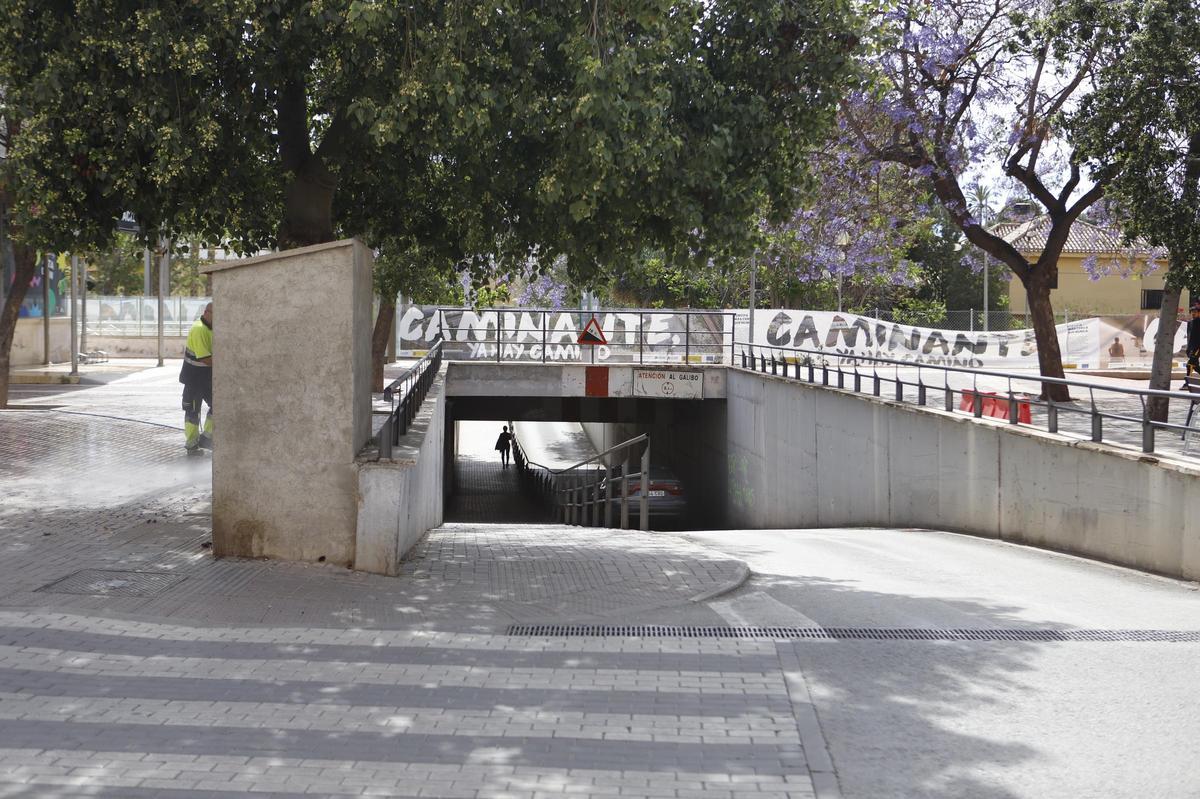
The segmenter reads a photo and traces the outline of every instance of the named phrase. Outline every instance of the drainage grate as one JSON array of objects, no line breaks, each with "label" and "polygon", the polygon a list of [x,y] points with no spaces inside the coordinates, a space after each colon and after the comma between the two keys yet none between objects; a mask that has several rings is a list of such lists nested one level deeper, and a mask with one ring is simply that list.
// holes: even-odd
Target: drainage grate
[{"label": "drainage grate", "polygon": [[72,594],[104,596],[151,596],[167,589],[186,578],[180,575],[170,573],[85,569],[38,588],[35,591]]},{"label": "drainage grate", "polygon": [[1200,630],[1065,629],[1036,628],[1028,629],[980,629],[807,627],[699,626],[556,624],[521,624],[508,626],[507,636],[563,637],[567,636],[709,638],[790,640],[955,641],[1084,642],[1200,642]]}]

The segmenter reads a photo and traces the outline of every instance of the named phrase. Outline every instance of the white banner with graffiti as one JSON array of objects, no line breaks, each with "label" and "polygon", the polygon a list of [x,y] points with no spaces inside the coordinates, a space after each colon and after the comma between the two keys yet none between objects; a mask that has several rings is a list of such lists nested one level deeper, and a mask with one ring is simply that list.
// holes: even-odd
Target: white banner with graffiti
[{"label": "white banner with graffiti", "polygon": [[[609,311],[494,309],[473,310],[427,306],[408,306],[397,311],[397,346],[402,355],[423,354],[440,336],[446,357],[462,360],[548,361],[561,362],[720,363],[729,361],[732,341],[733,313],[720,311],[627,310]],[[594,316],[607,342],[600,345],[580,345],[580,334]]]},{"label": "white banner with graffiti", "polygon": [[[916,363],[981,368],[1037,367],[1037,343],[1032,329],[982,332],[918,327],[848,313],[793,310],[755,310],[753,340],[756,346],[820,351],[849,361],[857,357],[875,357]],[[1153,337],[1158,321],[1147,316],[1088,318],[1056,326],[1063,363],[1080,369],[1119,368],[1148,365],[1153,353]],[[738,341],[750,340],[748,314],[743,314],[736,327]],[[1182,327],[1176,333],[1175,351],[1180,351],[1186,334]]]},{"label": "white banner with graffiti", "polygon": [[[460,360],[486,360],[603,363],[727,363],[745,343],[765,348],[810,350],[845,360],[866,357],[973,368],[1036,368],[1037,346],[1033,330],[973,331],[919,327],[849,313],[784,309],[755,310],[752,339],[748,311],[620,310],[607,311],[439,308],[435,306],[407,306],[397,311],[397,348],[402,356],[422,355],[440,337],[447,357]],[[1147,368],[1152,357],[1157,320],[1152,314],[1114,317],[1092,317],[1056,326],[1064,364],[1079,369]],[[580,333],[594,316],[607,343],[597,346],[579,345]],[[1176,332],[1174,352],[1181,354],[1187,332],[1182,324]]]}]

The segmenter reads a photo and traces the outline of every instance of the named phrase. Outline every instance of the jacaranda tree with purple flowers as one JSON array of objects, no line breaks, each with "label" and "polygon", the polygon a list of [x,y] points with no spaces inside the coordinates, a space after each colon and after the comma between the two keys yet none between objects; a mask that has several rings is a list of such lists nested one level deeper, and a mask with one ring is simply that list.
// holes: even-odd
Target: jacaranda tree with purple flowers
[{"label": "jacaranda tree with purple flowers", "polygon": [[839,121],[838,128],[826,143],[808,156],[807,161],[815,188],[784,224],[764,226],[767,242],[760,259],[767,273],[807,283],[836,280],[868,290],[872,287],[910,285],[915,277],[914,265],[906,259],[915,242],[928,233],[934,224],[930,194],[920,177],[904,167],[866,157],[844,118]]},{"label": "jacaranda tree with purple flowers", "polygon": [[[1084,181],[1079,157],[1059,135],[1063,114],[1071,109],[1094,79],[1105,36],[1080,39],[1064,34],[1064,25],[1050,0],[898,0],[877,18],[875,49],[864,66],[877,78],[842,101],[842,115],[864,152],[876,162],[904,165],[926,179],[951,220],[973,244],[1005,264],[1026,288],[1043,376],[1063,377],[1062,360],[1055,329],[1049,290],[1057,284],[1057,263],[1073,222],[1103,196],[1103,183]],[[1002,238],[988,231],[969,209],[963,183],[995,163],[1044,208],[1048,223],[1047,239],[1039,258],[1030,261]],[[1065,386],[1045,384],[1043,392],[1057,400],[1070,399]]]}]

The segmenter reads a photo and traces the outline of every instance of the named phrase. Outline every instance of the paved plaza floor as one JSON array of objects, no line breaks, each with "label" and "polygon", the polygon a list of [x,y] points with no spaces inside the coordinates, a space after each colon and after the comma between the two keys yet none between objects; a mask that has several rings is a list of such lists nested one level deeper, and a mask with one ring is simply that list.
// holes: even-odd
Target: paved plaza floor
[{"label": "paved plaza floor", "polygon": [[[1196,797],[1200,742],[1200,595],[1195,586],[1003,543],[929,531],[716,531],[672,535],[502,522],[495,517],[512,480],[482,444],[458,468],[478,489],[456,520],[431,533],[407,560],[399,579],[360,574],[342,568],[211,557],[209,460],[183,457],[176,364],[58,393],[29,395],[28,402],[54,408],[0,411],[0,797],[267,797],[371,795],[401,797],[664,797],[708,799],[763,797]],[[1010,629],[1087,632],[1086,641],[1004,639]],[[766,626],[802,633],[708,638],[702,632]],[[902,638],[911,629],[976,631],[976,638]],[[588,636],[537,632],[535,626],[593,625]],[[805,638],[803,631],[843,630],[843,637]]]}]

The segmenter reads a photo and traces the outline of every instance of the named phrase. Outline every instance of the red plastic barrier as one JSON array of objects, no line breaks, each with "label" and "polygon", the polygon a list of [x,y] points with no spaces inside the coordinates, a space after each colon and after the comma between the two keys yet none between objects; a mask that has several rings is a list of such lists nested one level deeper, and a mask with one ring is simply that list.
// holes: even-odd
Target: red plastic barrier
[{"label": "red plastic barrier", "polygon": [[[974,414],[976,397],[982,405],[981,415],[1007,420],[1010,419],[1008,399],[993,392],[985,392],[963,391],[960,403],[960,410]],[[1017,400],[1018,421],[1022,423],[1031,423],[1031,404],[1025,400]]]}]

